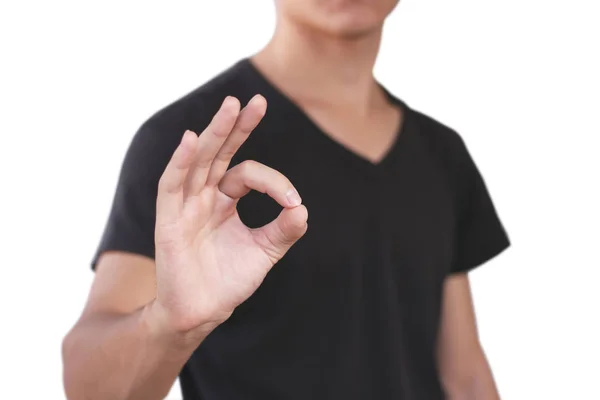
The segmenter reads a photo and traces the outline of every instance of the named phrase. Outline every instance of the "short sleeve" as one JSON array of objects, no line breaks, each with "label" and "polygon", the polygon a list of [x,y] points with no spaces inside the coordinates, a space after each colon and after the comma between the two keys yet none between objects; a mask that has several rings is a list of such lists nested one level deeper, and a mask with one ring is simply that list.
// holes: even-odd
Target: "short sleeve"
[{"label": "short sleeve", "polygon": [[461,143],[460,167],[458,171],[460,175],[457,181],[459,182],[457,211],[458,215],[457,222],[457,230],[455,236],[455,255],[451,273],[465,273],[479,266],[498,255],[510,246],[509,238],[491,198],[483,178],[465,145]]},{"label": "short sleeve", "polygon": [[132,253],[154,258],[154,230],[156,215],[156,200],[158,188],[158,182],[178,142],[173,132],[158,128],[156,124],[146,122],[135,134],[129,146],[122,164],[111,208],[98,246],[91,263],[93,270],[99,258],[105,251],[120,251]]}]

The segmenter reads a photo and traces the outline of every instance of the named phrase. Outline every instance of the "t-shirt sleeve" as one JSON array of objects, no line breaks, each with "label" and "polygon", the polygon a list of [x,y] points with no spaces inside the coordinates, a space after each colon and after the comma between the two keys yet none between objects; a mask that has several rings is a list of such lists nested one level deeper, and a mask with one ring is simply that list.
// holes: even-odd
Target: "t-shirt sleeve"
[{"label": "t-shirt sleeve", "polygon": [[466,273],[498,255],[511,245],[505,229],[499,217],[483,178],[472,157],[461,138],[461,149],[459,175],[459,182],[457,211],[458,215],[457,222],[457,230],[455,238],[455,256],[451,273]]},{"label": "t-shirt sleeve", "polygon": [[154,230],[156,215],[156,202],[158,182],[177,144],[176,132],[168,132],[164,129],[160,129],[155,123],[147,122],[136,132],[131,141],[122,164],[111,208],[98,246],[91,262],[93,270],[100,256],[107,251],[122,251],[154,258]]}]

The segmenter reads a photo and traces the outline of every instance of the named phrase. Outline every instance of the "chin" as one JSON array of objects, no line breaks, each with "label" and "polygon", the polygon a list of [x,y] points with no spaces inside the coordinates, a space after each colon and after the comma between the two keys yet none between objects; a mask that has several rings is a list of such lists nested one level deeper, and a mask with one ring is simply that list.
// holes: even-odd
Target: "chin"
[{"label": "chin", "polygon": [[311,28],[333,36],[349,38],[361,37],[380,30],[385,20],[398,3],[398,0],[277,0],[283,15]]},{"label": "chin", "polygon": [[379,32],[382,26],[383,21],[354,21],[350,22],[342,21],[338,23],[332,23],[330,20],[325,26],[321,26],[321,30],[325,31],[328,35],[342,38],[355,39],[371,35],[375,32]]}]

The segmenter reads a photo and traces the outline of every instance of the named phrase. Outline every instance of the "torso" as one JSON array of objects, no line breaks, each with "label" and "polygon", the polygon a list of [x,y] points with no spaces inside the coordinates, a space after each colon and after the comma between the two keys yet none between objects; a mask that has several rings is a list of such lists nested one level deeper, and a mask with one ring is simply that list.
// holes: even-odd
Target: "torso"
[{"label": "torso", "polygon": [[401,109],[387,100],[384,105],[381,101],[369,116],[358,116],[346,109],[337,109],[333,107],[314,106],[309,103],[300,103],[299,105],[309,118],[313,121],[320,131],[342,146],[371,162],[375,164],[379,163],[391,148],[399,133],[403,118]]},{"label": "torso", "polygon": [[[270,71],[269,84],[276,86],[284,98],[285,97],[301,110],[305,117],[313,124],[315,129],[343,147],[374,164],[379,163],[390,150],[398,136],[403,121],[402,108],[392,102],[383,88],[373,79],[369,90],[368,101],[364,104],[356,102],[345,102],[341,104],[335,101],[335,96],[328,98],[321,93],[317,95],[299,83],[290,80],[274,71]],[[259,73],[264,74],[259,68],[269,69],[263,58],[250,61],[248,65]]]},{"label": "torso", "polygon": [[[209,400],[238,399],[392,399],[413,400],[443,398],[435,364],[435,341],[440,308],[442,283],[451,266],[455,220],[453,199],[445,171],[429,153],[420,116],[390,94],[389,105],[377,118],[359,123],[350,119],[332,118],[312,109],[309,116],[262,77],[246,60],[203,88],[190,104],[188,127],[200,132],[225,95],[236,95],[243,103],[256,93],[263,93],[269,103],[268,114],[235,157],[234,164],[251,158],[279,170],[294,183],[309,211],[309,228],[307,233],[272,270],[254,295],[236,309],[231,318],[213,332],[193,355],[181,373],[181,383],[185,398]],[[280,207],[264,195],[252,192],[240,201],[237,212],[249,227],[262,226],[280,213]],[[202,110],[199,118],[192,110]]]}]

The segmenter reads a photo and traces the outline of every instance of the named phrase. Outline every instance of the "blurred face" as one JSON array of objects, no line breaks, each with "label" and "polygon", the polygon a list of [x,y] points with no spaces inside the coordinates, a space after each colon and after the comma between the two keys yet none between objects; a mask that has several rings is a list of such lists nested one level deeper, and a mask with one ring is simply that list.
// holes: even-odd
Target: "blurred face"
[{"label": "blurred face", "polygon": [[378,29],[400,0],[275,0],[280,18],[293,22],[330,35],[350,38],[363,36]]}]

